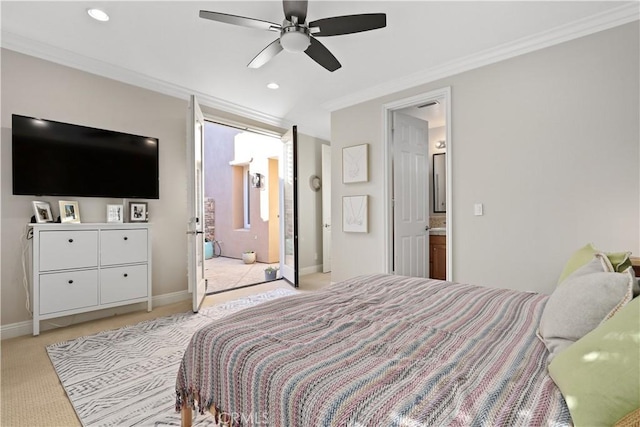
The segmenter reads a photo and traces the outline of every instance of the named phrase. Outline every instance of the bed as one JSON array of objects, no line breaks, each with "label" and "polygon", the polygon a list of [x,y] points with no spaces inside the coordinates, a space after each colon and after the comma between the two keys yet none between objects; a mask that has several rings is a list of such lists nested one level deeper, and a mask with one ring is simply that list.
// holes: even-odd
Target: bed
[{"label": "bed", "polygon": [[194,334],[181,363],[176,382],[176,409],[182,411],[183,425],[191,425],[192,410],[209,411],[234,425],[306,426],[511,426],[515,425],[546,426],[571,425],[571,417],[562,395],[547,373],[547,350],[535,334],[547,295],[481,287],[436,280],[386,275],[369,275],[334,284],[320,291],[297,294],[250,308],[216,322]]}]

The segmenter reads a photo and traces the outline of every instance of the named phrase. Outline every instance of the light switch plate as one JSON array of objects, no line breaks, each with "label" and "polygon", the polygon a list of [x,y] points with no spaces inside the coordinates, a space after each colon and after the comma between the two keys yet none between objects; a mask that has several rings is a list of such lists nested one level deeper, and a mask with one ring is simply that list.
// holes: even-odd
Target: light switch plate
[{"label": "light switch plate", "polygon": [[478,203],[474,204],[474,215],[477,216],[482,216],[483,214],[483,204],[481,203]]}]

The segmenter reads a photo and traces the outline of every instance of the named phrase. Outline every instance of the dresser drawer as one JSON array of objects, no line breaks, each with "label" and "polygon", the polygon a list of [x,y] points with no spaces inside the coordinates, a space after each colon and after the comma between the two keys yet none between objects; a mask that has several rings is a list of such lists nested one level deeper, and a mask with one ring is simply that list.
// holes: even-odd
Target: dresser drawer
[{"label": "dresser drawer", "polygon": [[77,268],[97,267],[98,259],[98,230],[66,230],[64,231],[43,231],[40,233],[39,256],[40,265],[39,266],[40,271],[47,271]]},{"label": "dresser drawer", "polygon": [[106,304],[133,299],[148,297],[147,265],[136,265],[121,267],[105,268],[101,270],[100,283],[100,304]]},{"label": "dresser drawer", "polygon": [[100,264],[103,266],[124,264],[131,263],[147,262],[148,233],[146,229],[136,229],[128,230],[124,229],[118,230],[104,230],[101,232],[100,249]]},{"label": "dresser drawer", "polygon": [[40,305],[39,309],[41,315],[46,314],[94,306],[98,305],[98,270],[93,270],[75,271],[45,274],[41,274],[39,277],[40,284],[39,289]]}]

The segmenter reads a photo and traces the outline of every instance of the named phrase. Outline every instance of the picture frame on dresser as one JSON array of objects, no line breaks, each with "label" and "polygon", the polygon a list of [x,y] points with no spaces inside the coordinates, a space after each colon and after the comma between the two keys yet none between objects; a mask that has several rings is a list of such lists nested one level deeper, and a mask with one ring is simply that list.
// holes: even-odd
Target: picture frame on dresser
[{"label": "picture frame on dresser", "polygon": [[128,222],[148,222],[148,204],[145,202],[130,202],[128,212]]},{"label": "picture frame on dresser", "polygon": [[81,223],[79,205],[77,201],[73,201],[59,200],[60,220],[61,223]]},{"label": "picture frame on dresser", "polygon": [[121,204],[107,204],[107,223],[124,223],[124,206]]},{"label": "picture frame on dresser", "polygon": [[36,223],[49,223],[54,221],[51,209],[51,206],[49,202],[41,201],[33,201],[32,204]]}]

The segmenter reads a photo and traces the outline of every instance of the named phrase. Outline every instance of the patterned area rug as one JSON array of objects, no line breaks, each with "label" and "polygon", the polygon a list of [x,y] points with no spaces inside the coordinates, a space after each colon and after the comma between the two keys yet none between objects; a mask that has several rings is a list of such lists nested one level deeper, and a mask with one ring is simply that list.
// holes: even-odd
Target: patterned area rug
[{"label": "patterned area rug", "polygon": [[[60,380],[83,426],[161,426],[180,425],[180,414],[175,412],[175,382],[180,361],[193,333],[204,325],[242,309],[298,292],[288,289],[278,289],[203,309],[198,313],[183,313],[143,322],[134,325],[48,346],[47,351]],[[194,426],[216,426],[211,414],[199,415],[194,414]]]}]

